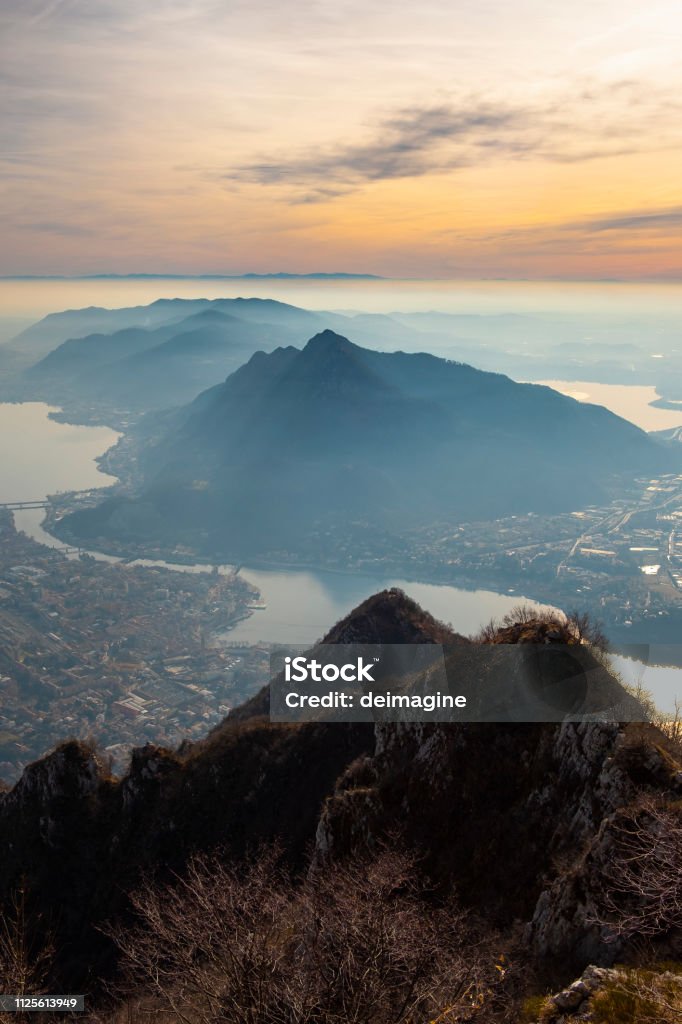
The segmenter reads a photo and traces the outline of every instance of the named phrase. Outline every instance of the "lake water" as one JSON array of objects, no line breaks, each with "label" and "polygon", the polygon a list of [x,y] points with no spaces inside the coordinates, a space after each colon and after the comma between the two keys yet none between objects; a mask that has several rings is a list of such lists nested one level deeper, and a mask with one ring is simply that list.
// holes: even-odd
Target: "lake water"
[{"label": "lake water", "polygon": [[664,430],[682,425],[682,411],[656,408],[649,404],[659,397],[654,386],[614,385],[580,381],[543,380],[535,383],[543,384],[580,401],[604,406],[621,417],[627,419],[646,431]]},{"label": "lake water", "polygon": [[369,596],[385,588],[400,587],[436,618],[452,625],[455,630],[467,635],[476,631],[492,617],[501,617],[516,604],[527,599],[516,594],[500,594],[485,590],[468,591],[449,586],[420,583],[389,576],[348,574],[321,570],[297,570],[275,571],[244,567],[241,572],[257,586],[267,604],[265,609],[256,611],[229,633],[229,638],[255,642],[262,640],[307,644],[320,639],[329,628]]},{"label": "lake water", "polygon": [[[635,687],[641,686],[654,696],[657,707],[663,712],[667,712],[674,716],[678,709],[682,714],[682,669],[665,664],[673,654],[670,645],[652,645],[649,654],[650,664],[646,665],[639,661],[622,655],[615,654],[611,656],[612,663],[625,682]],[[659,660],[663,664],[656,664]]]},{"label": "lake water", "polygon": [[119,434],[106,427],[78,427],[57,422],[49,418],[49,413],[55,410],[42,403],[26,403],[18,404],[0,403],[0,503],[41,500],[48,494],[69,490],[84,490],[113,483],[114,478],[101,473],[94,460],[118,440]]}]

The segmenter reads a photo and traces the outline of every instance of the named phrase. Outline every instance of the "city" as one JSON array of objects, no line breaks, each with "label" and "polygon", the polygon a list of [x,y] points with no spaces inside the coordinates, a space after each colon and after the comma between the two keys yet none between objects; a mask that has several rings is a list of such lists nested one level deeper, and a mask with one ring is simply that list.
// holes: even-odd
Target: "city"
[{"label": "city", "polygon": [[268,652],[262,648],[242,648],[216,639],[258,605],[258,591],[238,574],[190,573],[154,567],[104,563],[84,554],[77,559],[43,546],[15,530],[11,513],[0,509],[0,780],[13,782],[25,766],[68,736],[92,738],[108,757],[113,770],[124,768],[131,748],[149,741],[176,745],[182,740],[200,739],[267,676]]}]

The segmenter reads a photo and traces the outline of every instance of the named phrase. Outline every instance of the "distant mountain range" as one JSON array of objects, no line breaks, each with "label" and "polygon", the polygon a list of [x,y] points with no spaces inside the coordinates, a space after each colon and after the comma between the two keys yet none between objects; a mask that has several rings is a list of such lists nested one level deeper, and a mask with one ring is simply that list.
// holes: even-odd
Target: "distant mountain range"
[{"label": "distant mountain range", "polygon": [[[144,411],[185,403],[206,388],[230,374],[259,349],[270,350],[285,341],[296,342],[317,325],[317,317],[294,309],[288,318],[279,308],[276,322],[272,324],[267,302],[259,300],[228,300],[220,303],[202,305],[188,316],[152,327],[128,327],[108,333],[95,333],[66,341],[25,372],[27,386],[40,389],[48,396],[63,396]],[[253,320],[254,304],[258,309],[262,320]]]},{"label": "distant mountain range", "polygon": [[467,356],[485,358],[485,345],[475,339],[472,344],[440,330],[440,323],[426,333],[393,317],[380,314],[342,314],[325,311],[314,312],[274,300],[255,298],[227,299],[160,299],[150,305],[117,309],[93,307],[52,314],[21,332],[0,353],[8,366],[10,355],[23,372],[13,377],[9,398],[40,399],[65,406],[86,404],[98,409],[104,422],[112,409],[143,412],[184,404],[234,371],[254,352],[290,344],[301,348],[314,333],[330,327],[374,348],[399,347],[414,351],[442,345],[448,349],[456,340]]},{"label": "distant mountain range", "polygon": [[269,350],[283,343],[300,344],[326,322],[320,315],[270,300],[237,298],[221,300],[160,300],[146,307],[113,310],[93,308],[50,315],[18,336],[12,346],[42,356],[24,371],[17,385],[26,394],[65,404],[76,402],[96,403],[104,409],[114,407],[135,411],[147,411],[182,404],[233,372],[257,350]]},{"label": "distant mountain range", "polygon": [[387,280],[381,275],[339,272],[322,272],[301,274],[285,272],[262,273],[249,272],[242,274],[210,274],[140,273],[121,274],[117,273],[86,275],[12,275],[0,276],[0,280],[192,280],[246,280],[250,279],[283,280]]},{"label": "distant mountain range", "polygon": [[[272,300],[240,298],[236,299],[160,299],[148,305],[116,309],[92,307],[50,314],[0,346],[0,378],[3,398],[14,400],[42,399],[78,411],[90,405],[89,421],[110,422],[112,410],[136,412],[182,404],[227,376],[253,352],[290,344],[300,347],[315,333],[327,328],[373,349],[428,352],[494,372],[503,372],[517,380],[584,380],[616,384],[653,384],[667,398],[675,398],[681,387],[671,360],[660,355],[676,344],[676,326],[661,323],[650,339],[642,324],[582,323],[580,318],[543,314],[484,314],[425,312],[383,314],[308,310]],[[125,361],[177,335],[188,335],[182,356],[175,347],[160,351],[152,361],[129,365]],[[192,319],[199,313],[211,310],[234,319],[223,322],[222,336],[215,318],[204,340],[200,332],[210,323]],[[235,320],[258,324],[263,328],[259,335],[246,331]],[[124,331],[137,328],[136,341]],[[656,360],[651,358],[652,345],[659,351]],[[109,343],[97,336],[112,335]]]},{"label": "distant mountain range", "polygon": [[453,523],[520,513],[571,510],[605,499],[621,476],[660,472],[673,456],[657,440],[603,408],[580,403],[543,386],[525,384],[426,354],[387,353],[364,349],[329,329],[314,335],[302,350],[289,346],[255,354],[231,376],[167,418],[163,437],[149,447],[141,461],[145,483],[136,499],[112,498],[96,509],[73,513],[63,525],[78,538],[200,537],[206,551],[243,555],[285,550],[305,551],[310,537],[355,528],[399,533],[433,522]]}]

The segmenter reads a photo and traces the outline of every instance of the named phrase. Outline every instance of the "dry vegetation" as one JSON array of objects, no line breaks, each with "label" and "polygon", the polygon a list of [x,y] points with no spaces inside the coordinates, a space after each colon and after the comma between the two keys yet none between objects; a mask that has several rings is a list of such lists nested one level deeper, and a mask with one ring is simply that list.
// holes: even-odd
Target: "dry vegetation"
[{"label": "dry vegetation", "polygon": [[[515,1024],[549,1020],[545,991],[523,1003],[523,997],[541,988],[506,916],[504,934],[469,911],[451,893],[452,884],[482,885],[476,872],[454,876],[453,861],[477,865],[488,887],[477,908],[503,895],[507,905],[540,875],[542,834],[534,851],[524,830],[508,831],[518,794],[503,784],[513,774],[519,746],[490,746],[494,726],[477,730],[482,751],[468,775],[462,760],[456,812],[467,828],[445,831],[446,805],[434,804],[438,816],[419,818],[423,789],[410,812],[423,830],[415,846],[423,851],[439,836],[440,884],[436,891],[423,876],[423,864],[393,843],[301,876],[321,805],[348,763],[355,791],[368,783],[397,798],[390,821],[395,827],[414,768],[410,760],[403,774],[375,779],[370,753],[374,739],[361,733],[275,727],[247,717],[230,721],[186,756],[155,749],[141,752],[132,775],[141,819],[151,808],[155,827],[129,833],[138,845],[114,878],[122,899],[91,907],[98,871],[77,878],[92,927],[86,940],[74,928],[62,946],[76,948],[76,958],[95,936],[111,953],[108,996],[82,1020],[112,1024],[413,1024]],[[644,799],[608,819],[614,836],[611,870],[606,874],[596,922],[617,939],[660,941],[682,932],[682,820],[667,778],[658,798]],[[23,887],[0,915],[0,991],[32,994],[49,992],[61,969],[43,924],[30,916]],[[594,1021],[603,1024],[682,1024],[678,975],[638,967],[622,970],[620,980],[594,996]],[[519,606],[500,622],[487,625],[475,640],[488,643],[585,643],[602,659],[606,645],[600,629],[581,613],[567,616]],[[361,607],[362,628],[339,624],[337,642],[389,633],[389,611],[401,613],[396,638],[408,632],[412,642],[439,642],[448,632],[393,590],[382,602],[373,597]],[[107,853],[105,836],[116,835],[118,791],[104,769],[105,788],[87,801],[93,820],[60,848],[79,865]],[[680,715],[664,729],[668,743],[652,725],[630,727],[621,756],[645,761],[653,748],[680,749]],[[204,850],[231,841],[219,854],[190,856],[191,845],[179,845],[172,861],[165,824],[171,819],[192,839],[201,826]],[[75,788],[92,753],[72,743],[63,749],[67,785]],[[13,819],[11,854],[20,828],[39,820],[33,803]],[[26,855],[39,847],[40,833],[28,830],[14,877],[26,870]],[[289,851],[266,847],[248,860],[252,845],[286,834]],[[475,820],[484,822],[467,852],[462,846]],[[149,864],[158,874],[129,893]],[[514,732],[539,748],[538,729]],[[151,833],[159,839],[152,858],[144,859]],[[533,771],[544,778],[548,763],[540,757]],[[55,884],[42,881],[41,906]],[[528,793],[538,784],[529,774]],[[168,882],[171,867],[180,872]]]},{"label": "dry vegetation", "polygon": [[600,921],[615,937],[636,938],[649,938],[682,931],[682,818],[679,807],[661,805],[649,798],[616,819],[613,824],[615,847],[604,882]]},{"label": "dry vegetation", "polygon": [[593,1024],[678,1024],[682,1019],[682,976],[670,970],[626,969],[621,972],[618,980],[609,985],[595,996],[591,1006]]},{"label": "dry vegetation", "polygon": [[482,932],[474,919],[460,909],[454,900],[437,901],[419,879],[416,861],[402,853],[386,849],[373,858],[338,866],[293,885],[278,869],[275,853],[262,853],[247,871],[227,867],[219,859],[194,859],[186,876],[165,890],[146,885],[133,896],[137,924],[110,930],[123,956],[125,1020],[183,1021],[187,1024],[412,1024],[438,1020],[439,1024],[485,1019],[506,1019],[502,1007],[507,989],[513,985],[514,973],[500,957],[497,936]]},{"label": "dry vegetation", "polygon": [[[42,920],[29,912],[25,888],[21,885],[12,895],[0,919],[0,993],[20,996],[35,995],[46,991],[44,987],[48,978],[54,949],[51,937]],[[0,1011],[0,1023],[17,1024],[21,1021],[30,1019],[30,1015],[21,1013]]]},{"label": "dry vegetation", "polygon": [[606,652],[608,648],[608,641],[600,623],[593,619],[588,613],[575,610],[567,614],[560,611],[544,610],[525,603],[513,607],[501,620],[491,619],[472,639],[477,643],[490,643],[494,644],[555,642],[566,644],[589,644],[595,651]]}]

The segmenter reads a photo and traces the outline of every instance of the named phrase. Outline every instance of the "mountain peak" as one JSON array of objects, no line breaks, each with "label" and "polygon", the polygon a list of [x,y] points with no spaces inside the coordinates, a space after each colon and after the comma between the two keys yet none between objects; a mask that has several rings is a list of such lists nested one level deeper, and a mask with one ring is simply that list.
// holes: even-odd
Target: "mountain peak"
[{"label": "mountain peak", "polygon": [[337,643],[439,643],[466,642],[464,638],[457,635],[449,627],[437,621],[399,588],[391,588],[372,595],[343,618],[327,633],[322,642],[326,644]]},{"label": "mountain peak", "polygon": [[330,329],[325,329],[312,337],[305,346],[304,351],[350,351],[356,347],[346,338]]}]

